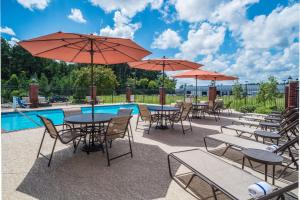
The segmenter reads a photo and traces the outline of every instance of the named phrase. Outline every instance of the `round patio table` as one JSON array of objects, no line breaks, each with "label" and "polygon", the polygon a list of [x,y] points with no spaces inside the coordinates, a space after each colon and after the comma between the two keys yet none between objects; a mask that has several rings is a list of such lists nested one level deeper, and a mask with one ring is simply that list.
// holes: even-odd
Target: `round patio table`
[{"label": "round patio table", "polygon": [[257,141],[258,139],[258,137],[262,137],[263,141],[263,143],[265,143],[265,139],[267,138],[271,140],[273,143],[273,140],[276,140],[276,143],[278,146],[279,140],[282,136],[279,134],[277,133],[279,132],[273,132],[262,130],[256,130],[255,132],[254,130],[254,135]]},{"label": "round patio table", "polygon": [[171,114],[171,112],[177,112],[181,109],[180,108],[172,106],[152,105],[148,106],[147,106],[149,110],[153,112],[157,112],[159,117],[158,122],[159,120],[159,125],[156,126],[156,128],[161,129],[168,129],[167,122]]},{"label": "round patio table", "polygon": [[254,149],[248,148],[250,149],[246,149],[242,150],[243,156],[242,169],[244,169],[244,162],[246,157],[248,159],[251,166],[253,169],[253,167],[250,160],[260,163],[264,164],[265,166],[265,181],[267,182],[268,165],[272,165],[273,166],[272,181],[273,186],[275,183],[275,166],[277,165],[281,165],[283,161],[283,157],[280,156],[272,152],[271,152],[264,150],[258,149]]},{"label": "round patio table", "polygon": [[116,114],[104,113],[95,113],[94,116],[94,121],[92,118],[92,114],[90,113],[86,113],[88,114],[82,114],[69,116],[64,118],[64,122],[75,125],[76,124],[85,125],[85,129],[83,128],[84,132],[85,130],[88,135],[88,132],[91,136],[92,141],[89,140],[89,144],[84,146],[82,150],[88,152],[86,153],[93,152],[101,150],[104,150],[102,144],[98,145],[95,144],[95,124],[103,124],[109,122],[112,118],[116,116]]}]

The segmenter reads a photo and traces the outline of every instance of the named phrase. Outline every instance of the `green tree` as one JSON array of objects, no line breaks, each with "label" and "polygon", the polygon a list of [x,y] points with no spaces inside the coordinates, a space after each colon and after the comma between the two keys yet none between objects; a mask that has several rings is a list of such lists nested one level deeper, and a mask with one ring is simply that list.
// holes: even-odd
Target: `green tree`
[{"label": "green tree", "polygon": [[261,82],[259,86],[259,90],[257,95],[257,99],[259,103],[263,103],[265,106],[266,104],[267,99],[268,101],[268,83],[264,82]]},{"label": "green tree", "polygon": [[[109,68],[103,67],[94,67],[94,83],[97,88],[97,94],[110,94],[118,85],[117,78],[113,71]],[[81,99],[85,97],[85,95],[89,95],[89,93],[91,82],[91,78],[90,67],[86,67],[73,71],[71,76],[72,82],[75,88],[75,98],[81,98]]]},{"label": "green tree", "polygon": [[42,73],[40,78],[39,81],[39,89],[42,95],[44,95],[48,97],[50,95],[50,91],[51,91],[50,85],[48,81],[48,78],[44,75],[46,74]]},{"label": "green tree", "polygon": [[276,78],[272,76],[270,76],[267,82],[264,82],[260,83],[259,90],[257,98],[259,103],[263,103],[265,106],[267,101],[272,101],[276,106],[276,98],[278,97],[279,93],[277,87],[277,83],[278,85]]},{"label": "green tree", "polygon": [[232,91],[234,98],[240,100],[243,98],[243,88],[241,84],[237,83],[236,82],[233,86]]},{"label": "green tree", "polygon": [[19,80],[17,75],[16,74],[12,74],[10,78],[6,83],[7,86],[11,88],[18,88],[19,86]]},{"label": "green tree", "polygon": [[146,78],[143,78],[139,80],[138,83],[139,87],[142,89],[146,89],[148,86],[148,82],[150,81]]},{"label": "green tree", "polygon": [[148,88],[152,90],[157,90],[158,88],[158,83],[156,81],[152,80],[150,80],[148,84]]}]

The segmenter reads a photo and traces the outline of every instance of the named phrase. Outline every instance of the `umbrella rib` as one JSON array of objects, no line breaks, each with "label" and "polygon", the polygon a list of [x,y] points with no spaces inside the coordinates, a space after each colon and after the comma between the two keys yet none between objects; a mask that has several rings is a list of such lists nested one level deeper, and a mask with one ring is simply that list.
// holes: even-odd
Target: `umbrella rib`
[{"label": "umbrella rib", "polygon": [[[151,53],[151,52],[147,50],[142,48],[143,47],[139,48],[130,46],[128,45],[122,44],[120,45],[124,46],[134,49],[143,51]],[[109,43],[119,45],[121,44],[113,42],[107,40],[103,41]],[[121,39],[123,38],[118,38]]]},{"label": "umbrella rib", "polygon": [[[48,52],[54,50],[64,47],[68,47],[64,45],[63,45],[61,46],[60,46],[50,49],[44,51],[34,54],[36,56],[40,54]],[[76,41],[78,42],[71,43],[68,45],[75,44],[82,42],[84,41]]]},{"label": "umbrella rib", "polygon": [[[127,56],[135,61],[137,61],[137,59],[132,57],[133,56],[130,56],[127,54],[121,51],[116,49],[117,48],[111,47],[113,49],[116,51],[117,51],[122,54],[126,56]],[[109,47],[109,46],[104,43],[102,44],[106,46]]]},{"label": "umbrella rib", "polygon": [[88,39],[86,43],[78,52],[77,52],[71,60],[71,62],[73,62],[75,58],[79,55],[80,51],[81,53],[82,51],[89,43]]},{"label": "umbrella rib", "polygon": [[74,40],[72,39],[77,40],[81,38],[57,38],[55,39],[41,39],[27,40],[20,41],[20,43],[25,42],[43,42],[52,41],[67,40]]},{"label": "umbrella rib", "polygon": [[[100,53],[104,60],[107,65],[108,63],[101,50],[97,44],[97,42],[99,41],[95,40],[95,44]],[[100,42],[100,44],[101,44],[101,43]]]}]

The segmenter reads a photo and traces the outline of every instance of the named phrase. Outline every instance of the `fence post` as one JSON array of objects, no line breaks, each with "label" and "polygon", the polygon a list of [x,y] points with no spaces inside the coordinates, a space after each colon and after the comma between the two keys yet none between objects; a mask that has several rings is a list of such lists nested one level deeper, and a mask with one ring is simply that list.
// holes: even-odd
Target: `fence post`
[{"label": "fence post", "polygon": [[298,81],[291,81],[289,84],[289,88],[288,103],[288,107],[292,108],[293,107],[297,107],[297,99],[298,93],[297,89],[298,85]]},{"label": "fence post", "polygon": [[29,85],[29,94],[30,104],[30,108],[37,108],[38,106],[38,99],[39,89],[39,85],[35,83],[33,83]]}]

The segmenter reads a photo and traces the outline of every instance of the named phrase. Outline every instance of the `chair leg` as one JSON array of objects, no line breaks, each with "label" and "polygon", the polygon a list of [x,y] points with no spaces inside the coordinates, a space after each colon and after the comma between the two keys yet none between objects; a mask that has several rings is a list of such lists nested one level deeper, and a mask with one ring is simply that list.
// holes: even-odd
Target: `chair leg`
[{"label": "chair leg", "polygon": [[45,129],[41,142],[39,148],[37,156],[37,159],[39,157],[41,149],[44,139],[46,133],[46,129]]},{"label": "chair leg", "polygon": [[152,125],[152,121],[150,121],[148,132],[148,134],[150,134],[150,130]]},{"label": "chair leg", "polygon": [[191,133],[192,131],[192,129],[191,120],[189,116],[188,118],[190,125]]},{"label": "chair leg", "polygon": [[110,161],[108,149],[107,139],[105,137],[105,146],[106,150],[107,162],[107,166],[110,166]]},{"label": "chair leg", "polygon": [[183,121],[181,119],[181,123],[183,134],[185,134],[184,126],[183,125]]},{"label": "chair leg", "polygon": [[[129,129],[131,130],[129,130],[131,134],[132,140],[132,142],[134,142],[133,133],[132,127],[130,123],[129,124]],[[130,137],[130,136],[129,135],[129,137]]]},{"label": "chair leg", "polygon": [[83,137],[80,137],[77,143],[77,145],[76,142],[75,143],[76,144],[75,147],[73,153],[76,153],[77,149],[82,138]]},{"label": "chair leg", "polygon": [[131,157],[132,159],[133,155],[131,143],[129,130],[128,132],[129,144]]},{"label": "chair leg", "polygon": [[137,131],[139,120],[139,116],[138,114],[136,125],[136,129]]},{"label": "chair leg", "polygon": [[56,137],[52,150],[50,158],[49,157],[48,167],[50,167],[51,162],[53,155],[56,144],[57,140],[57,137]]}]

